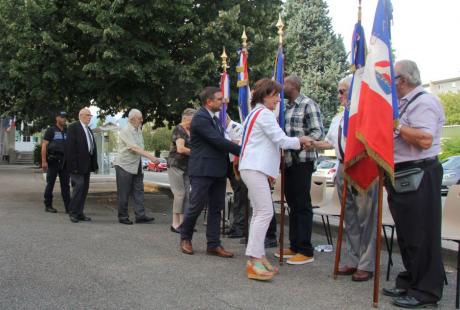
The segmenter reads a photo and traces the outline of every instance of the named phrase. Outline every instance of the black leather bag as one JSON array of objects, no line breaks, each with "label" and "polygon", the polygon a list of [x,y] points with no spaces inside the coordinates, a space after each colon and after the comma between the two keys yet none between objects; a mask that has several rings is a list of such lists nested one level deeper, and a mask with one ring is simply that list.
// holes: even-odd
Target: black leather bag
[{"label": "black leather bag", "polygon": [[424,175],[424,170],[420,168],[413,168],[401,171],[395,173],[394,178],[395,176],[395,181],[394,188],[397,193],[407,193],[416,191],[419,187]]}]

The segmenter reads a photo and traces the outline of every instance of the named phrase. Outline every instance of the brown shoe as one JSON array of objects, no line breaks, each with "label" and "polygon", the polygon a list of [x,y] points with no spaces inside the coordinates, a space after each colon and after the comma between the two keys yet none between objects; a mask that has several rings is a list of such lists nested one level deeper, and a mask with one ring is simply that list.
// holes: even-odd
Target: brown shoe
[{"label": "brown shoe", "polygon": [[352,267],[349,267],[345,265],[345,266],[340,267],[338,270],[337,275],[341,275],[346,276],[351,275],[357,271],[357,269]]},{"label": "brown shoe", "polygon": [[181,240],[180,245],[180,247],[183,253],[187,254],[192,255],[194,254],[192,244],[190,240]]},{"label": "brown shoe", "polygon": [[208,248],[207,250],[207,254],[209,255],[213,255],[225,258],[231,258],[235,255],[232,253],[227,251],[221,246],[214,248]]},{"label": "brown shoe", "polygon": [[373,273],[371,272],[366,271],[357,269],[355,273],[353,273],[352,278],[353,281],[360,282],[367,281],[373,277]]}]

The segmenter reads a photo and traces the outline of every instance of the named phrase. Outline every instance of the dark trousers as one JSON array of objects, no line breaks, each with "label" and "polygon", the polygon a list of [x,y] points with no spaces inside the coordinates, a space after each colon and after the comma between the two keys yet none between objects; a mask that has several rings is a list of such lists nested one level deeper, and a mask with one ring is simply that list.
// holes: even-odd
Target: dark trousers
[{"label": "dark trousers", "polygon": [[232,207],[233,219],[230,231],[238,234],[243,233],[244,227],[244,215],[245,209],[249,207],[248,190],[246,186],[242,180],[237,180],[234,174],[233,167],[231,161],[228,170],[228,178],[230,182],[231,186],[233,190],[233,195],[234,199]]},{"label": "dark trousers", "polygon": [[44,195],[44,203],[46,207],[51,207],[53,199],[53,192],[57,176],[59,176],[61,191],[61,193],[66,211],[68,211],[70,199],[69,172],[63,168],[61,163],[57,162],[58,163],[48,163],[48,167],[46,177],[46,185]]},{"label": "dark trousers", "polygon": [[137,219],[141,218],[145,216],[144,201],[144,187],[143,178],[144,176],[142,172],[141,166],[140,165],[137,174],[132,174],[128,172],[119,166],[115,166],[117,187],[118,209],[118,219],[129,219],[128,210],[128,206],[129,196],[132,195],[134,203],[134,207],[135,215]]},{"label": "dark trousers", "polygon": [[299,163],[285,169],[285,195],[287,203],[290,209],[289,222],[289,229],[290,249],[298,253],[308,256],[313,256],[314,250],[311,242],[312,226],[313,213],[312,208],[310,192],[311,182],[311,178],[314,168],[313,160],[305,163]]},{"label": "dark trousers", "polygon": [[403,263],[406,270],[398,274],[396,281],[396,287],[407,289],[409,295],[414,297],[421,301],[436,302],[441,299],[443,290],[444,270],[441,255],[441,218],[442,214],[441,199],[441,186],[443,171],[441,164],[436,160],[428,164],[401,168],[396,165],[396,171],[403,170],[408,168],[419,167],[424,170],[424,176],[417,191],[406,193],[396,193],[391,183],[387,180],[385,185],[388,193],[388,201],[391,213],[395,222],[398,243]]},{"label": "dark trousers", "polygon": [[90,172],[84,174],[70,174],[71,182],[72,182],[73,190],[72,196],[69,205],[69,215],[76,217],[80,217],[84,215],[83,210],[89,187],[90,173]]},{"label": "dark trousers", "polygon": [[183,223],[181,225],[181,240],[192,240],[193,234],[193,230],[196,224],[197,219],[200,215],[206,204],[208,206],[206,235],[208,248],[215,248],[220,246],[220,229],[221,211],[225,205],[226,177],[219,178],[211,177],[191,176],[190,178],[191,184],[190,207],[185,210]]}]

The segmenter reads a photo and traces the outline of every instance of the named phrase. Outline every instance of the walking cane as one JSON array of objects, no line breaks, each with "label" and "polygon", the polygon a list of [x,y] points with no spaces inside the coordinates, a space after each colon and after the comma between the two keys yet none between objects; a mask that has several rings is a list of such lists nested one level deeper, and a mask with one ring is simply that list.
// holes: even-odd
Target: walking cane
[{"label": "walking cane", "polygon": [[347,195],[347,191],[348,183],[346,178],[344,177],[341,206],[340,217],[338,231],[338,237],[336,246],[335,265],[334,263],[333,278],[337,279],[338,270],[341,257],[342,236],[343,234],[343,224],[344,220],[345,206]]},{"label": "walking cane", "polygon": [[382,211],[383,189],[383,180],[384,176],[383,169],[379,166],[379,181],[378,204],[377,216],[376,243],[376,248],[375,271],[374,283],[373,302],[373,307],[378,308],[379,287],[380,281],[380,267],[381,245],[382,218]]},{"label": "walking cane", "polygon": [[283,149],[281,152],[281,182],[280,199],[281,209],[280,228],[280,232],[279,243],[280,249],[279,254],[280,252],[279,259],[279,264],[283,266],[284,260],[283,262],[284,256],[283,258],[284,240],[284,228],[285,212],[284,197],[285,175],[284,153]]}]

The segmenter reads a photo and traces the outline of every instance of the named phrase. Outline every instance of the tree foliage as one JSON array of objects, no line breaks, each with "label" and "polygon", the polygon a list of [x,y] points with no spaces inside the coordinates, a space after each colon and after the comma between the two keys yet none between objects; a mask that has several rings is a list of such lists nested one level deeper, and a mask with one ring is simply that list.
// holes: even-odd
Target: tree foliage
[{"label": "tree foliage", "polygon": [[149,151],[153,151],[158,152],[165,150],[169,150],[170,148],[172,132],[172,129],[165,127],[161,127],[154,130],[153,131],[151,126],[143,126],[143,134],[145,149]]},{"label": "tree foliage", "polygon": [[460,137],[451,137],[453,138],[448,138],[442,141],[442,152],[440,155],[440,159],[443,160],[451,156],[458,155],[460,155]]},{"label": "tree foliage", "polygon": [[328,7],[324,0],[286,0],[286,64],[287,72],[298,75],[303,80],[302,91],[320,105],[323,116],[323,121],[328,124],[337,111],[337,83],[345,74],[348,68],[345,49],[341,37],[333,32],[330,18],[328,16]]},{"label": "tree foliage", "polygon": [[[244,24],[249,39],[251,80],[272,74],[276,43],[276,29],[274,25],[281,7],[281,0],[270,1],[260,0],[223,0],[219,1],[201,0],[170,1],[166,0],[149,1],[139,0],[11,0],[0,2],[0,114],[16,114],[20,120],[34,121],[38,128],[51,121],[55,110],[65,110],[76,116],[79,109],[91,101],[100,108],[102,113],[109,114],[135,107],[142,111],[146,119],[160,125],[165,119],[173,124],[178,122],[182,110],[192,104],[200,90],[205,86],[218,84],[222,49],[225,45],[232,67],[230,71],[232,83],[236,84],[236,74],[234,68],[237,62],[236,50],[241,44],[241,35]],[[231,109],[237,104],[233,95]]]},{"label": "tree foliage", "polygon": [[460,92],[455,93],[451,92],[440,94],[439,93],[439,98],[440,98],[443,105],[446,118],[445,125],[460,125]]}]

